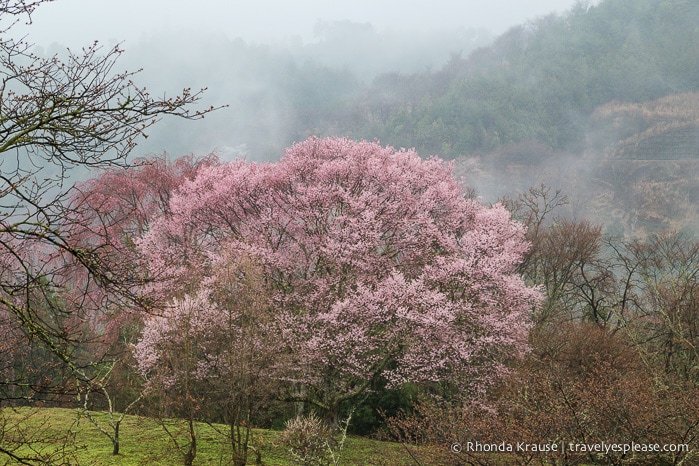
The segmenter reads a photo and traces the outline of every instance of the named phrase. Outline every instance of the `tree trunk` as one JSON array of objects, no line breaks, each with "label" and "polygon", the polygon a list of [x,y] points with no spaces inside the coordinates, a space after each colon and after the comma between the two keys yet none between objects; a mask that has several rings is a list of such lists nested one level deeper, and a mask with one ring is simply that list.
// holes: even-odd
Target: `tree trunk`
[{"label": "tree trunk", "polygon": [[189,422],[190,436],[191,441],[189,445],[188,450],[184,456],[184,466],[193,466],[193,462],[196,456],[196,435],[194,429],[193,421],[190,418]]},{"label": "tree trunk", "polygon": [[114,428],[113,450],[112,455],[115,456],[119,454],[120,443],[119,438],[119,432],[120,422],[117,422]]},{"label": "tree trunk", "polygon": [[323,416],[323,420],[326,426],[330,428],[333,433],[336,433],[339,428],[339,410],[340,408],[339,403],[333,403],[328,405],[328,408],[325,412]]}]

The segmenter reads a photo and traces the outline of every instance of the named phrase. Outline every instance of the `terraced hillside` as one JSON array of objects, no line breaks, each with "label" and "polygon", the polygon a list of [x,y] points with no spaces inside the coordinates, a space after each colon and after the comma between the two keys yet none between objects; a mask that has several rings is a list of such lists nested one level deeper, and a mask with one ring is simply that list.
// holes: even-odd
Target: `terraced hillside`
[{"label": "terraced hillside", "polygon": [[553,188],[562,190],[572,200],[565,215],[577,218],[587,218],[605,225],[607,233],[629,237],[638,237],[670,231],[699,232],[699,93],[674,95],[640,104],[614,102],[598,107],[590,119],[586,150],[578,155],[553,150],[536,143],[511,145],[476,157],[461,158],[456,161],[457,172],[489,202],[503,196],[515,196],[533,186],[543,183]]},{"label": "terraced hillside", "polygon": [[628,235],[634,236],[671,230],[685,230],[697,231],[699,222],[699,94],[692,93],[671,96],[641,104],[629,104],[611,103],[599,108],[593,118],[594,129],[591,134],[615,136],[616,141],[602,149],[603,158],[596,172],[597,186],[599,197],[597,218],[607,216],[606,223],[614,225]]}]

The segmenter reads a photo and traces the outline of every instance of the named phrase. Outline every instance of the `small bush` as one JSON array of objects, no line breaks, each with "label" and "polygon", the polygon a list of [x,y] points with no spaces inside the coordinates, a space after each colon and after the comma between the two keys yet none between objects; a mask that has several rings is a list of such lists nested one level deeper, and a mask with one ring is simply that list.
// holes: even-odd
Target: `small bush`
[{"label": "small bush", "polygon": [[335,442],[331,429],[320,419],[314,413],[308,416],[300,417],[287,421],[285,428],[280,437],[281,442],[289,451],[292,457],[296,463],[306,466],[325,466],[333,463],[332,456],[332,448]]}]

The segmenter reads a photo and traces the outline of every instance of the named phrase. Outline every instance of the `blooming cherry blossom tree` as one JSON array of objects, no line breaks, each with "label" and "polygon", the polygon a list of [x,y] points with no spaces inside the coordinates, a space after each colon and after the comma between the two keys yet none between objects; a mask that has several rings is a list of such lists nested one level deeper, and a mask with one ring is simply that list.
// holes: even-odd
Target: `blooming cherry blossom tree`
[{"label": "blooming cherry blossom tree", "polygon": [[171,215],[159,218],[139,244],[154,274],[164,280],[152,291],[163,297],[181,296],[216,273],[222,253],[255,257],[272,292],[273,308],[282,329],[277,340],[289,358],[276,376],[288,383],[288,399],[312,403],[324,411],[329,422],[336,421],[340,405],[363,394],[378,375],[392,384],[446,382],[477,395],[503,370],[503,361],[525,352],[530,311],[538,304],[539,291],[526,286],[514,270],[527,248],[523,230],[502,206],[486,207],[466,197],[449,164],[435,158],[423,160],[415,152],[339,138],[311,138],[290,148],[278,163],[256,164],[243,161],[202,168],[197,177],[181,187],[170,203]]},{"label": "blooming cherry blossom tree", "polygon": [[[214,155],[201,158],[183,157],[171,161],[166,155],[144,160],[138,160],[132,167],[112,167],[94,178],[78,184],[73,190],[68,211],[70,220],[67,224],[69,243],[76,249],[94,251],[92,259],[111,271],[111,275],[120,287],[127,288],[134,299],[127,301],[108,287],[103,287],[90,279],[83,267],[73,261],[67,261],[64,275],[66,282],[64,299],[73,299],[76,303],[73,307],[82,309],[86,324],[79,330],[85,337],[85,351],[91,363],[80,371],[84,376],[80,387],[83,412],[112,442],[114,456],[120,452],[120,425],[126,414],[137,405],[143,394],[133,381],[131,345],[138,338],[142,325],[144,307],[149,308],[149,300],[140,293],[143,281],[147,279],[147,268],[140,266],[140,258],[133,241],[148,230],[149,222],[168,212],[170,195],[187,179],[193,179],[200,166],[219,163]],[[104,425],[90,412],[98,400],[105,402],[109,412],[109,421]]]},{"label": "blooming cherry blossom tree", "polygon": [[187,295],[181,300],[175,299],[162,316],[155,316],[147,320],[142,337],[134,349],[139,371],[147,378],[150,390],[159,390],[164,401],[173,406],[190,422],[190,453],[183,452],[186,460],[196,452],[196,438],[192,421],[198,417],[205,418],[204,408],[217,413],[229,424],[233,465],[246,465],[249,450],[254,450],[259,460],[259,453],[252,445],[251,417],[274,395],[276,385],[270,374],[279,354],[274,337],[279,333],[272,315],[260,268],[244,256],[231,257],[224,253],[214,276],[208,279],[196,295]]}]

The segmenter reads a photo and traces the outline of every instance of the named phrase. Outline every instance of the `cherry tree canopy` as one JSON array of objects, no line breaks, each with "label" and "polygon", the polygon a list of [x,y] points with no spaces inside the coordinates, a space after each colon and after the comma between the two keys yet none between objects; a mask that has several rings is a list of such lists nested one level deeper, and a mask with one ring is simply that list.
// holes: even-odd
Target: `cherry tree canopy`
[{"label": "cherry tree canopy", "polygon": [[289,398],[313,403],[324,409],[335,412],[339,404],[364,392],[375,377],[382,376],[391,384],[450,381],[460,388],[479,391],[499,373],[504,359],[524,353],[530,312],[539,300],[539,291],[526,286],[514,270],[527,248],[523,230],[502,206],[486,207],[467,197],[448,164],[436,158],[422,160],[415,152],[339,138],[311,138],[290,148],[278,163],[260,164],[241,161],[201,168],[195,180],[185,183],[170,202],[171,214],[161,217],[138,244],[150,263],[152,276],[160,279],[153,292],[166,300],[196,293],[221,269],[221,258],[235,252],[254,258],[264,271],[277,317],[282,324],[278,342],[288,356],[278,368],[278,376],[290,384]]}]

